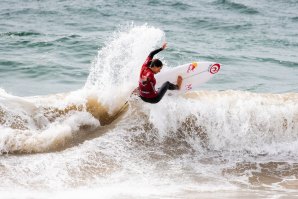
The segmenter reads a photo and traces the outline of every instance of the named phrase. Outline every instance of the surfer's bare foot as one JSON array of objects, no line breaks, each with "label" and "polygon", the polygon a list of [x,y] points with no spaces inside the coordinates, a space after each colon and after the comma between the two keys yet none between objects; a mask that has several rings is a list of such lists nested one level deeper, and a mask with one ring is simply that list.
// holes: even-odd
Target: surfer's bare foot
[{"label": "surfer's bare foot", "polygon": [[178,90],[182,89],[181,88],[181,85],[183,80],[182,76],[179,75],[177,78],[177,82]]}]

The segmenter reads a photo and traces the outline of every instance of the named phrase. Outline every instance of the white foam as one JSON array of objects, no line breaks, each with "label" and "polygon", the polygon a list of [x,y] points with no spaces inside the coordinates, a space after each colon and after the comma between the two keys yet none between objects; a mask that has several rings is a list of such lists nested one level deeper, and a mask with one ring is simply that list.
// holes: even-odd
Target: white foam
[{"label": "white foam", "polygon": [[[116,111],[120,109],[127,100],[131,92],[137,85],[140,68],[144,60],[151,50],[155,48],[156,44],[160,45],[165,33],[159,29],[145,25],[141,26],[136,26],[132,25],[113,35],[109,42],[98,52],[98,56],[91,68],[90,74],[84,88],[79,90],[67,93],[45,96],[19,97],[8,94],[2,88],[0,91],[0,102],[1,108],[4,113],[3,117],[4,123],[1,127],[3,140],[0,147],[0,151],[28,150],[37,151],[43,151],[53,143],[59,142],[63,143],[66,138],[71,137],[72,133],[78,130],[79,125],[84,125],[99,126],[99,122],[95,121],[90,114],[86,112],[86,105],[88,98],[93,97],[112,114]],[[64,110],[71,106],[80,107],[82,113],[76,113],[73,111],[67,115],[64,114],[56,116],[51,111],[60,110]],[[54,115],[52,119],[45,116],[45,114],[52,114]]]},{"label": "white foam", "polygon": [[[244,155],[247,151],[254,156],[266,153],[270,160],[280,160],[282,155],[288,159],[293,156],[297,158],[298,142],[298,94],[283,94],[279,95],[259,94],[237,91],[206,91],[193,93],[188,96],[172,97],[167,96],[159,103],[155,105],[131,101],[130,110],[124,118],[115,125],[109,126],[103,130],[104,135],[87,141],[79,145],[57,153],[37,154],[30,156],[11,156],[1,159],[1,168],[4,172],[3,179],[4,187],[29,187],[29,191],[23,190],[19,193],[1,191],[1,196],[9,197],[52,198],[80,198],[91,192],[88,198],[141,197],[152,197],[155,192],[157,196],[172,197],[176,194],[184,196],[187,192],[219,192],[225,190],[236,190],[229,180],[222,176],[222,169],[228,165],[247,160]],[[133,26],[124,31],[117,33],[105,47],[99,51],[97,59],[92,66],[90,74],[84,88],[70,93],[47,96],[38,96],[23,98],[11,95],[0,89],[0,106],[4,112],[5,123],[0,126],[0,152],[27,151],[42,152],[56,144],[62,143],[79,131],[80,127],[86,125],[97,127],[101,124],[90,113],[86,112],[86,103],[89,97],[97,99],[113,112],[119,108],[127,99],[132,89],[137,85],[139,70],[148,53],[161,43],[164,33],[158,29],[145,25],[143,26]],[[182,123],[186,123],[189,116],[194,118],[193,123],[203,129],[207,136],[206,145],[202,145],[200,137],[192,127],[181,132],[184,136],[175,136]],[[72,110],[51,118],[45,116],[47,108],[63,110],[71,105],[83,107],[80,111]],[[183,147],[191,147],[183,152],[166,142],[169,137],[180,139],[175,141],[183,143]],[[15,128],[11,126],[17,119],[24,128]],[[42,186],[41,191],[32,191],[35,185]],[[246,176],[237,177],[235,181],[247,180]],[[63,187],[73,187],[63,191]],[[86,187],[79,186],[86,183]],[[169,147],[172,151],[168,152]]]},{"label": "white foam", "polygon": [[145,25],[141,26],[135,26],[133,25],[126,30],[125,30],[114,35],[113,40],[109,41],[104,48],[100,49],[96,60],[91,67],[90,73],[86,83],[85,88],[98,90],[98,97],[101,103],[110,107],[111,111],[119,107],[120,104],[126,101],[133,89],[137,87],[139,73],[142,65],[148,55],[157,45],[161,45],[165,33],[159,29]]},{"label": "white foam", "polygon": [[298,98],[294,95],[274,95],[272,94],[264,95],[238,91],[216,92],[207,92],[196,92],[197,99],[185,98],[187,99],[165,97],[162,102],[156,105],[152,105],[146,104],[145,106],[149,115],[150,121],[159,131],[161,137],[168,136],[167,133],[174,131],[181,122],[185,121],[186,117],[191,115],[195,116],[197,125],[203,127],[206,131],[208,135],[208,147],[214,150],[249,151],[255,154],[269,153],[270,154],[277,154],[281,152],[290,152],[294,153],[297,149],[298,133],[298,103],[294,100],[288,100]]},{"label": "white foam", "polygon": [[47,125],[41,129],[25,129],[27,130],[14,129],[7,127],[0,127],[0,152],[12,152],[16,151],[27,152],[42,152],[52,148],[58,145],[63,146],[66,140],[67,139],[72,137],[74,133],[78,132],[80,125],[88,125],[94,128],[100,125],[99,121],[94,118],[90,113],[84,112],[78,112],[67,115],[66,118],[62,117],[56,121]]}]

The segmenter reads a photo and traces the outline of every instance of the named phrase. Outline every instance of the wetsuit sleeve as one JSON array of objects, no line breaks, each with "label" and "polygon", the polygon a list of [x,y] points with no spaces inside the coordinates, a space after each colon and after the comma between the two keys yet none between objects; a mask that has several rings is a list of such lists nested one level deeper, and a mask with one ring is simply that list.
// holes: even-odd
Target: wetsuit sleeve
[{"label": "wetsuit sleeve", "polygon": [[151,52],[150,53],[148,57],[150,57],[152,59],[154,56],[155,55],[164,49],[162,48],[158,48],[160,49],[157,49]]},{"label": "wetsuit sleeve", "polygon": [[157,49],[153,51],[149,54],[142,67],[141,72],[141,74],[144,69],[145,68],[149,67],[153,58],[153,56],[157,54],[158,53],[164,49],[160,48],[158,49]]}]

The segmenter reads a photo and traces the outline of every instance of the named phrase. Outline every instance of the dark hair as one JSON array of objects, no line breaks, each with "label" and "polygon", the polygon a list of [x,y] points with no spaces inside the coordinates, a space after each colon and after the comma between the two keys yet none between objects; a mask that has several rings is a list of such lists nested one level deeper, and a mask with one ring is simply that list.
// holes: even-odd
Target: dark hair
[{"label": "dark hair", "polygon": [[162,67],[163,65],[163,63],[158,59],[153,59],[150,65],[150,67],[155,67],[153,66],[158,67]]}]

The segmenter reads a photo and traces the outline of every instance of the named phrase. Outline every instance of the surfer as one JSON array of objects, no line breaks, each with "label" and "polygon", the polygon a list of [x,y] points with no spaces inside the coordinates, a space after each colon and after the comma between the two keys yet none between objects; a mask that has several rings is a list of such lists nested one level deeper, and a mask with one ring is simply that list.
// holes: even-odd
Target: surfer
[{"label": "surfer", "polygon": [[160,72],[162,68],[163,64],[159,59],[153,59],[154,55],[155,55],[166,48],[167,47],[167,43],[163,43],[162,47],[151,52],[147,58],[142,66],[140,74],[139,85],[139,95],[142,100],[149,103],[158,103],[163,97],[167,91],[168,90],[179,90],[181,86],[182,82],[182,77],[180,76],[177,77],[177,85],[173,84],[168,81],[164,83],[163,84],[158,90],[155,90],[156,80],[154,76],[156,74]]}]

